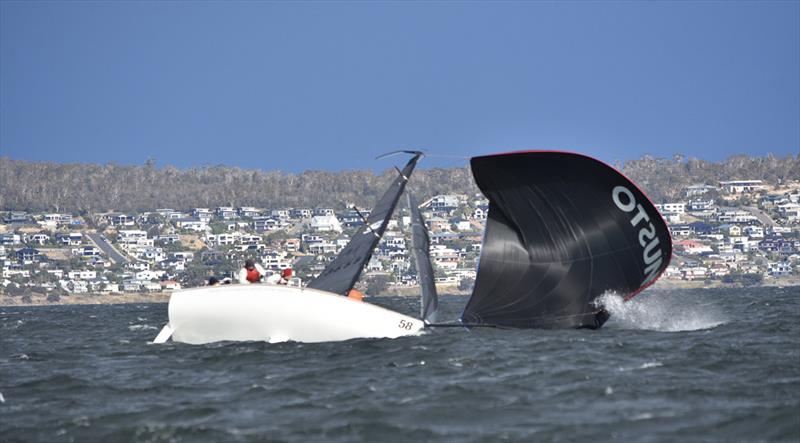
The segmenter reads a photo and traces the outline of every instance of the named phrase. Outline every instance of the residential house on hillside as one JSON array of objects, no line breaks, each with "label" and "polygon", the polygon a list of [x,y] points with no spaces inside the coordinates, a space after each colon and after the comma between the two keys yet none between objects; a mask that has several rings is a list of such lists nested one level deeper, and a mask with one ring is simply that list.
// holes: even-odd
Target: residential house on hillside
[{"label": "residential house on hillside", "polygon": [[233,233],[209,234],[205,235],[205,242],[211,246],[230,245],[234,245],[237,241],[241,233],[235,232]]},{"label": "residential house on hillside", "polygon": [[475,220],[486,220],[486,219],[488,215],[488,206],[484,207],[485,206],[477,206],[473,211],[471,215],[471,218]]},{"label": "residential house on hillside", "polygon": [[110,214],[106,216],[106,218],[110,224],[117,227],[124,226],[134,226],[136,218],[132,215],[124,214]]},{"label": "residential house on hillside", "polygon": [[720,181],[720,187],[730,193],[747,193],[764,190],[766,188],[764,185],[762,180],[734,180],[732,181]]},{"label": "residential house on hillside", "polygon": [[296,252],[300,251],[301,240],[296,238],[291,238],[283,240],[282,247],[284,251],[291,252]]},{"label": "residential house on hillside", "polygon": [[704,184],[695,184],[685,188],[684,194],[686,197],[690,197],[699,196],[705,194],[709,192],[717,189],[716,187]]},{"label": "residential house on hillside", "polygon": [[723,207],[718,210],[717,220],[721,223],[744,223],[757,222],[757,218],[748,211],[736,208],[728,207]]},{"label": "residential house on hillside", "polygon": [[174,220],[175,224],[178,229],[199,232],[203,232],[208,231],[209,227],[206,220],[196,217],[198,218],[182,218]]},{"label": "residential house on hillside", "polygon": [[166,260],[166,254],[162,248],[156,247],[148,247],[140,251],[138,255],[139,258],[150,262],[160,262]]},{"label": "residential house on hillside", "polygon": [[800,204],[791,202],[787,202],[789,203],[784,203],[777,206],[778,211],[781,216],[789,221],[796,221],[800,220]]},{"label": "residential house on hillside", "polygon": [[240,217],[249,218],[257,217],[261,215],[261,211],[254,207],[239,207],[238,212]]},{"label": "residential house on hillside", "polygon": [[694,234],[694,232],[691,225],[669,225],[669,229],[673,237],[674,236],[681,236],[686,237],[690,236]]},{"label": "residential house on hillside", "polygon": [[466,201],[467,197],[463,195],[450,194],[452,195],[436,195],[427,201],[422,203],[419,207],[428,209],[434,213],[444,216],[450,216],[458,208],[462,201]]},{"label": "residential house on hillside", "polygon": [[232,207],[216,207],[215,212],[216,216],[222,219],[227,220],[238,218],[238,214],[236,210]]},{"label": "residential house on hillside", "polygon": [[23,211],[12,211],[7,213],[5,217],[3,218],[3,222],[7,224],[22,223],[27,223],[31,221],[31,216],[27,212]]},{"label": "residential house on hillside", "polygon": [[97,278],[97,272],[93,270],[74,270],[76,271],[71,271],[66,274],[70,280],[89,280]]},{"label": "residential house on hillside", "polygon": [[439,217],[430,217],[425,220],[425,224],[427,225],[428,229],[431,233],[442,232],[450,232],[450,225],[449,221],[443,218]]},{"label": "residential house on hillside", "polygon": [[313,254],[333,254],[339,251],[339,247],[335,243],[324,239],[319,239],[321,240],[307,242],[305,248],[307,251]]},{"label": "residential house on hillside", "polygon": [[309,218],[313,216],[313,210],[310,208],[294,208],[290,210],[290,218],[295,219],[300,219]]},{"label": "residential house on hillside", "polygon": [[312,217],[311,222],[311,228],[316,231],[323,232],[342,232],[342,227],[339,221],[335,215],[323,215],[321,216],[316,216]]},{"label": "residential house on hillside", "polygon": [[327,207],[320,207],[314,209],[314,216],[331,216],[335,215],[335,210],[334,212],[333,208]]},{"label": "residential house on hillside", "polygon": [[469,220],[461,219],[462,218],[457,218],[453,220],[452,226],[451,226],[454,231],[470,231],[472,230],[472,226]]},{"label": "residential house on hillside", "polygon": [[47,223],[51,223],[60,226],[68,225],[72,223],[73,219],[71,214],[62,214],[54,213],[52,214],[44,214],[43,219]]},{"label": "residential house on hillside", "polygon": [[257,232],[273,231],[283,229],[287,226],[287,223],[283,220],[279,218],[270,216],[259,216],[257,217],[253,217],[253,229]]},{"label": "residential house on hillside", "polygon": [[46,234],[42,233],[38,233],[29,236],[27,241],[31,243],[36,243],[40,245],[44,245],[45,243],[49,242],[50,238],[50,236]]},{"label": "residential house on hillside", "polygon": [[16,251],[15,254],[18,264],[30,264],[39,262],[43,260],[43,256],[38,249],[31,248],[23,248]]},{"label": "residential house on hillside", "polygon": [[681,215],[685,214],[686,204],[685,202],[674,202],[670,203],[666,203],[658,204],[653,205],[665,216],[674,214]]},{"label": "residential house on hillside", "polygon": [[55,233],[56,240],[62,245],[75,246],[80,246],[83,242],[83,234],[79,232],[72,232],[68,233]]},{"label": "residential house on hillside", "polygon": [[286,220],[291,218],[290,215],[291,211],[287,208],[281,208],[277,209],[273,209],[269,211],[269,215],[274,218],[277,218],[281,220]]},{"label": "residential house on hillside", "polygon": [[800,241],[791,239],[786,239],[779,236],[770,236],[758,242],[758,248],[763,251],[768,252],[774,252],[789,255],[800,251]]},{"label": "residential house on hillside", "polygon": [[9,246],[17,245],[21,243],[21,237],[19,234],[11,233],[2,233],[0,236],[0,245]]},{"label": "residential house on hillside", "polygon": [[167,245],[176,243],[180,241],[180,235],[176,234],[167,234],[163,235],[158,235],[154,237],[154,241],[160,244]]},{"label": "residential house on hillside", "polygon": [[98,248],[94,246],[83,246],[83,247],[71,250],[73,254],[81,257],[97,257],[101,255],[102,251]]},{"label": "residential house on hillside", "polygon": [[751,238],[764,238],[764,228],[761,226],[753,225],[750,225],[743,227],[742,232],[745,236],[746,235]]},{"label": "residential house on hillside", "polygon": [[713,249],[708,245],[696,240],[690,239],[686,239],[675,242],[675,247],[676,251],[686,254],[693,255],[709,254],[713,252]]},{"label": "residential house on hillside", "polygon": [[360,213],[356,211],[352,210],[341,215],[340,222],[346,227],[359,227],[363,225],[365,219],[369,217],[369,211]]},{"label": "residential house on hillside", "polygon": [[714,216],[716,212],[716,208],[713,200],[692,200],[688,203],[686,208],[690,215],[697,217],[706,219]]},{"label": "residential house on hillside", "polygon": [[193,208],[192,213],[192,217],[203,221],[207,223],[210,222],[213,217],[213,212],[208,208]]},{"label": "residential house on hillside", "polygon": [[768,264],[768,275],[775,277],[787,276],[792,274],[792,265],[787,260],[782,262],[773,262]]}]

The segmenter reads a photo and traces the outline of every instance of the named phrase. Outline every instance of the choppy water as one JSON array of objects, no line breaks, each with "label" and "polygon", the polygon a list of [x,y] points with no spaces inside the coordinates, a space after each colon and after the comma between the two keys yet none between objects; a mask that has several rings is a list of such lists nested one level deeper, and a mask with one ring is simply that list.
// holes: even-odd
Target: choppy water
[{"label": "choppy water", "polygon": [[[370,441],[450,441],[454,442],[539,441],[800,441],[800,288],[739,290],[648,291],[627,304],[606,300],[614,316],[602,330],[521,331],[447,328],[416,337],[317,344],[224,343],[199,346],[170,343],[163,345],[148,344],[166,321],[166,305],[66,306],[0,309],[0,441],[219,441]],[[374,301],[411,314],[417,311],[417,299],[383,298]],[[455,319],[466,298],[444,296],[442,319]]]}]

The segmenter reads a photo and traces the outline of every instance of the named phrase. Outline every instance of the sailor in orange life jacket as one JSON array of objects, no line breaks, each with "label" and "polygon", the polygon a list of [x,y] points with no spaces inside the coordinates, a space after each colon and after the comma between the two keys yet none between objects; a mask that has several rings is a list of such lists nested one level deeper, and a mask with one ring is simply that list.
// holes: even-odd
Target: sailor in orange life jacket
[{"label": "sailor in orange life jacket", "polygon": [[268,276],[265,281],[268,283],[274,284],[287,285],[292,276],[292,268],[287,268],[278,273]]},{"label": "sailor in orange life jacket", "polygon": [[251,259],[247,259],[245,262],[244,267],[238,271],[237,276],[237,281],[242,284],[259,283],[265,274],[265,270],[257,263]]}]

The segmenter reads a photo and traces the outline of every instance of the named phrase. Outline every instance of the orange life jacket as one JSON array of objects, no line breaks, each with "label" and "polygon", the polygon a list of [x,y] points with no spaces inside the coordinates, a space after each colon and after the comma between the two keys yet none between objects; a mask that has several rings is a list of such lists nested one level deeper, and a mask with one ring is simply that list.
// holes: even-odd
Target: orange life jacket
[{"label": "orange life jacket", "polygon": [[251,283],[255,283],[260,281],[261,277],[261,275],[256,268],[252,268],[254,269],[247,270],[247,274],[246,279]]}]

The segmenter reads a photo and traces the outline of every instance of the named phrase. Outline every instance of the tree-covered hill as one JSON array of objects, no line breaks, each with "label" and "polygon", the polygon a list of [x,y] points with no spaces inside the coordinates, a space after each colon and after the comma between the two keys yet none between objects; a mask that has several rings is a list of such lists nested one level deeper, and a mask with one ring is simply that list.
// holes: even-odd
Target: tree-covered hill
[{"label": "tree-covered hill", "polygon": [[[85,164],[65,164],[14,160],[3,157],[0,161],[0,210],[17,210],[67,212],[140,211],[166,207],[181,210],[197,207],[237,206],[274,207],[306,207],[329,206],[340,209],[346,204],[371,207],[397,172],[391,169],[378,176],[368,171],[307,171],[298,174],[220,166],[179,169],[171,166],[157,167],[153,161],[138,166]],[[671,159],[646,157],[623,163],[622,171],[641,186],[656,201],[679,198],[682,187],[697,183],[716,184],[719,180],[760,179],[773,184],[783,181],[800,179],[800,156],[791,156],[784,158],[735,156],[718,163],[677,156]],[[478,192],[468,168],[420,168],[415,173],[410,186],[420,200],[437,194]]]}]

